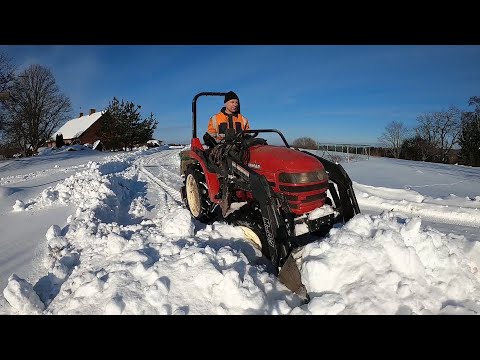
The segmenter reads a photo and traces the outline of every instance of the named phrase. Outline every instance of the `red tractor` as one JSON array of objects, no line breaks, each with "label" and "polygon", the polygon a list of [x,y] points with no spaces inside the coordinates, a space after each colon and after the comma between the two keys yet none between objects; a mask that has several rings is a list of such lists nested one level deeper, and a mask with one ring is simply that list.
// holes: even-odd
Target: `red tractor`
[{"label": "red tractor", "polygon": [[[300,278],[300,274],[293,255],[302,246],[327,234],[335,223],[345,223],[360,211],[352,186],[352,182],[342,166],[309,152],[290,147],[282,133],[274,129],[265,129],[241,131],[237,133],[228,130],[224,141],[218,144],[205,132],[203,146],[197,135],[196,102],[200,96],[226,96],[224,92],[202,92],[194,96],[192,103],[192,121],[193,129],[190,149],[181,152],[181,174],[185,181],[181,189],[182,199],[194,218],[204,223],[211,223],[215,221],[225,221],[230,224],[242,227],[247,237],[261,249],[263,255],[271,261],[275,274],[288,288],[301,296],[308,297]],[[277,133],[283,142],[283,146],[268,145],[266,140],[257,136],[261,133]]]}]

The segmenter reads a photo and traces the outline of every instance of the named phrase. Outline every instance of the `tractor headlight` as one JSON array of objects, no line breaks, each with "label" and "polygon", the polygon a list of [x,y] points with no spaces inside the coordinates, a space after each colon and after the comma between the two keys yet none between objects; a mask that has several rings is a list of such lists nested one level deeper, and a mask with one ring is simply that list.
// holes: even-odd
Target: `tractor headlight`
[{"label": "tractor headlight", "polygon": [[329,179],[324,169],[315,171],[302,173],[280,173],[279,177],[279,181],[283,183],[302,184],[317,182],[322,182]]}]

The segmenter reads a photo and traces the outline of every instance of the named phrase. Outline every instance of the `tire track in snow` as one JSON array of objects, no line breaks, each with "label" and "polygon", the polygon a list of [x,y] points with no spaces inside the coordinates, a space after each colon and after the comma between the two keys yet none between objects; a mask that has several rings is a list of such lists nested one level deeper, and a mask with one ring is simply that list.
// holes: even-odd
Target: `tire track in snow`
[{"label": "tire track in snow", "polygon": [[[139,159],[136,163],[140,172],[145,175],[150,182],[156,184],[162,191],[164,195],[160,194],[157,206],[159,213],[170,212],[170,210],[179,206],[183,206],[183,200],[182,202],[180,191],[171,186],[172,182],[168,180],[174,177],[178,178],[177,182],[181,181],[181,177],[165,167],[158,164],[162,163],[165,164],[165,161],[172,161],[175,156],[178,158],[178,151],[161,151],[161,152],[146,156]],[[156,168],[155,174],[149,169]]]}]

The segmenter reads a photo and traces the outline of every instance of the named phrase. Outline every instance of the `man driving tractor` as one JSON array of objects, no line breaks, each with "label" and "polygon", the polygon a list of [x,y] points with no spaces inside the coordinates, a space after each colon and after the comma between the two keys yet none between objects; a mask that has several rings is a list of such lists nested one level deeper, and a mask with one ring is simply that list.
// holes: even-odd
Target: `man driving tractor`
[{"label": "man driving tractor", "polygon": [[217,143],[225,139],[227,129],[234,129],[235,134],[236,133],[242,130],[249,130],[250,128],[249,123],[247,118],[240,114],[240,107],[239,98],[235,92],[230,91],[225,95],[224,102],[224,106],[220,111],[220,112],[212,116],[209,120],[207,133],[215,139]]}]

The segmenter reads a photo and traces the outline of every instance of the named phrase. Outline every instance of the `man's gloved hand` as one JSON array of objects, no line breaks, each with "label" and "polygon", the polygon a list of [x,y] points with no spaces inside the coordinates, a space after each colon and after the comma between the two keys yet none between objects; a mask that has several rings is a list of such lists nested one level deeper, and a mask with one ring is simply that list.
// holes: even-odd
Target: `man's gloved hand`
[{"label": "man's gloved hand", "polygon": [[206,145],[211,148],[211,147],[215,147],[218,144],[214,137],[213,137],[207,132],[206,132],[203,137],[203,138],[205,145]]}]

